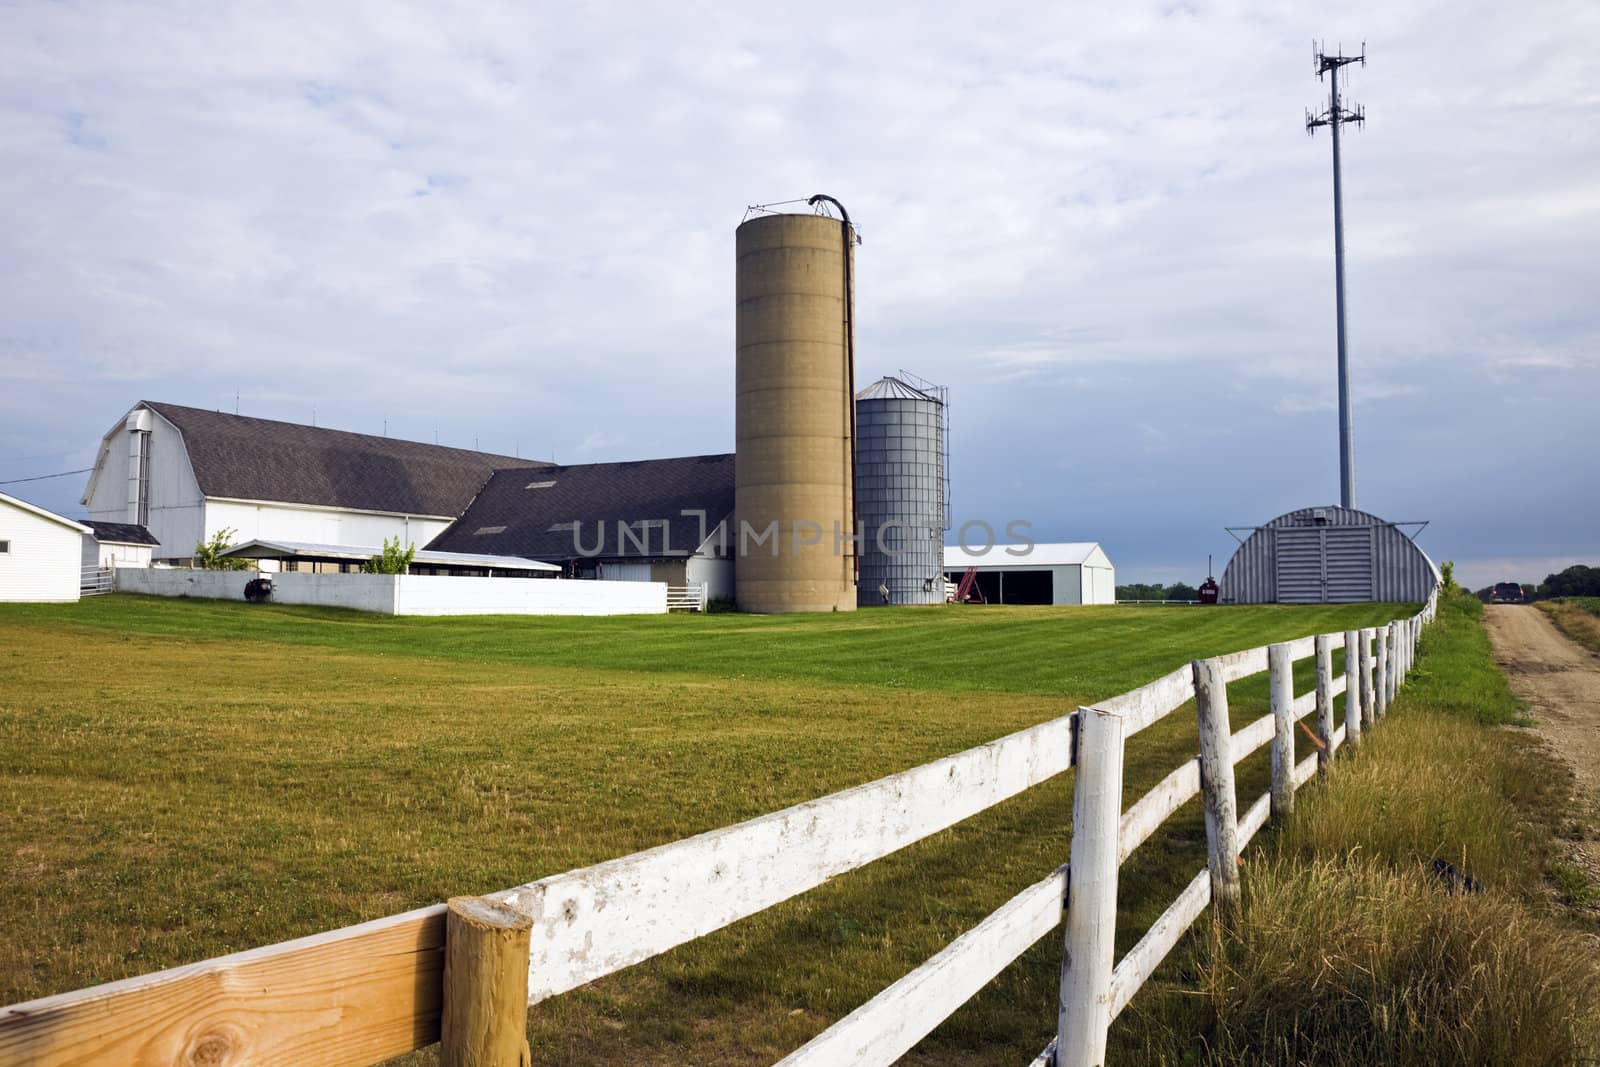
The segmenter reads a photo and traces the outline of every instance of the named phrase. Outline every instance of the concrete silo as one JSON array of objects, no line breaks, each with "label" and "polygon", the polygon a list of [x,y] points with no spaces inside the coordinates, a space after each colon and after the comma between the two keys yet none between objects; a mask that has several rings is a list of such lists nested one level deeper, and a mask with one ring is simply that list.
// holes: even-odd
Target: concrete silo
[{"label": "concrete silo", "polygon": [[735,553],[735,594],[739,609],[754,612],[834,611],[855,609],[857,548],[848,538],[854,529],[853,482],[853,231],[847,221],[819,215],[769,214],[744,221],[736,233],[736,421],[735,516],[730,547]]},{"label": "concrete silo", "polygon": [[862,537],[858,601],[861,606],[939,604],[945,602],[943,537],[946,526],[945,405],[939,397],[896,378],[887,376],[857,394],[857,504]]}]

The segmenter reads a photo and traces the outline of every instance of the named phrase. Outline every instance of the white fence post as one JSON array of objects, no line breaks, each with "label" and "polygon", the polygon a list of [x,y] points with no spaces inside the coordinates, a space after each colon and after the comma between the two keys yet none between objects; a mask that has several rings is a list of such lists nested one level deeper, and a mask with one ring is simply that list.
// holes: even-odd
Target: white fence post
[{"label": "white fence post", "polygon": [[1076,733],[1077,755],[1058,1023],[1056,1067],[1100,1067],[1104,1061],[1112,993],[1111,984],[1114,962],[1123,758],[1123,720],[1118,714],[1088,707],[1078,711]]},{"label": "white fence post", "polygon": [[1321,775],[1326,776],[1331,768],[1334,753],[1333,740],[1335,729],[1331,691],[1332,683],[1331,643],[1328,635],[1322,634],[1315,637],[1317,733],[1321,744],[1318,753],[1318,767]]},{"label": "white fence post", "polygon": [[1390,630],[1385,627],[1376,629],[1374,633],[1375,657],[1375,688],[1374,719],[1379,718],[1386,713],[1390,690],[1389,681],[1392,668],[1392,657],[1389,645]]},{"label": "white fence post", "polygon": [[1398,620],[1390,623],[1388,629],[1388,641],[1390,661],[1388,675],[1388,703],[1392,704],[1398,695],[1401,665],[1403,661],[1403,654],[1400,650],[1402,626]]},{"label": "white fence post", "polygon": [[1294,692],[1292,651],[1288,643],[1274,643],[1268,649],[1270,709],[1274,719],[1275,731],[1271,747],[1271,816],[1276,820],[1292,814],[1295,794],[1294,774],[1295,766],[1294,718],[1293,714]]},{"label": "white fence post", "polygon": [[1361,707],[1361,720],[1363,729],[1370,729],[1375,719],[1374,661],[1372,651],[1372,645],[1374,641],[1374,629],[1365,628],[1360,631],[1359,650],[1359,663]]},{"label": "white fence post", "polygon": [[1199,733],[1200,769],[1213,904],[1219,919],[1231,922],[1239,910],[1241,893],[1238,860],[1239,855],[1236,792],[1231,747],[1231,729],[1225,678],[1218,662],[1208,659],[1193,663]]},{"label": "white fence post", "polygon": [[1346,680],[1345,705],[1346,742],[1354,752],[1360,748],[1362,727],[1359,664],[1359,650],[1361,646],[1361,634],[1358,630],[1345,631],[1344,670]]}]

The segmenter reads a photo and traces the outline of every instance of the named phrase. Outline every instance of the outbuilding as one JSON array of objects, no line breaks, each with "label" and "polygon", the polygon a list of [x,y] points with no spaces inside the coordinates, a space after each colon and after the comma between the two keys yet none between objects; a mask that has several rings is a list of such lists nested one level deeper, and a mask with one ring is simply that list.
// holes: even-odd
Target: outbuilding
[{"label": "outbuilding", "polygon": [[149,567],[158,542],[148,529],[140,524],[87,520],[84,524],[92,530],[83,540],[82,566],[87,570],[92,569],[108,570],[117,567]]},{"label": "outbuilding", "polygon": [[1220,581],[1219,602],[1239,604],[1272,603],[1302,604],[1373,602],[1425,602],[1441,578],[1439,570],[1404,527],[1425,527],[1423,522],[1395,523],[1360,510],[1331,505],[1295,510],[1258,527],[1230,528],[1236,537],[1244,530],[1250,530],[1229,562]]},{"label": "outbuilding", "polygon": [[0,493],[0,602],[74,602],[79,599],[84,537],[93,533],[88,527],[7,494]]},{"label": "outbuilding", "polygon": [[971,585],[986,603],[1049,605],[1111,604],[1115,603],[1115,573],[1113,564],[1097,542],[997,545],[977,551],[960,546],[945,546],[944,553],[945,580],[959,585],[970,570],[973,574]]}]

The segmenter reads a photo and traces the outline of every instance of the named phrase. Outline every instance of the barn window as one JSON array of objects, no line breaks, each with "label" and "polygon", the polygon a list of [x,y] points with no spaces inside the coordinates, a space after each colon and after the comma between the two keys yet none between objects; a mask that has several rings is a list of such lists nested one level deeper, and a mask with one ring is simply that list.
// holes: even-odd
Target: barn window
[{"label": "barn window", "polygon": [[0,540],[0,554],[10,554],[10,540]]}]

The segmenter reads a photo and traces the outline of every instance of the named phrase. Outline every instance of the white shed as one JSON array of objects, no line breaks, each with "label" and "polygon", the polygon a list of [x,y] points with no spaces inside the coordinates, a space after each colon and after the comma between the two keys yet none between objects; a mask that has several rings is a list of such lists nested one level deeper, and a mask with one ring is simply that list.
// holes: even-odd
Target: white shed
[{"label": "white shed", "polygon": [[1098,542],[997,545],[976,552],[960,546],[945,546],[944,562],[947,581],[960,583],[968,570],[975,570],[975,589],[987,603],[1063,605],[1115,603],[1115,574],[1113,565]]},{"label": "white shed", "polygon": [[0,602],[63,602],[79,600],[83,538],[91,532],[89,527],[0,492]]}]

